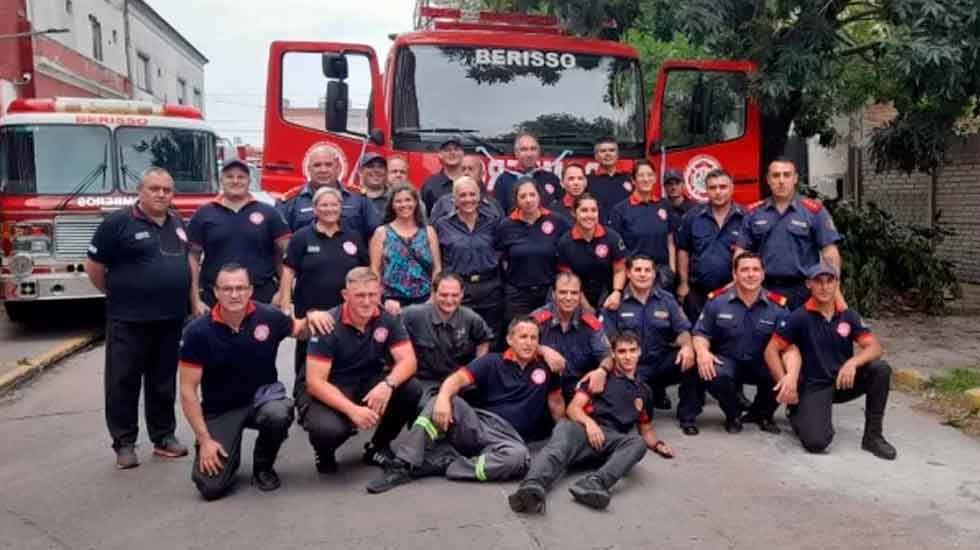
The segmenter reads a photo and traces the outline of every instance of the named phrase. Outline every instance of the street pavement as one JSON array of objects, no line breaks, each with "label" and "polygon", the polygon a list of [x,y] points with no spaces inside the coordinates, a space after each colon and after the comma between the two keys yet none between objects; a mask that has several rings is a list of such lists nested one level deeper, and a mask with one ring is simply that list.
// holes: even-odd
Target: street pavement
[{"label": "street pavement", "polygon": [[[381,471],[359,463],[363,435],[341,448],[341,474],[323,477],[316,475],[306,435],[295,425],[276,465],[284,484],[276,493],[261,493],[248,484],[253,433],[247,431],[240,487],[228,499],[203,503],[189,479],[191,459],[165,460],[152,457],[144,435],[139,452],[144,464],[133,470],[116,472],[104,425],[102,383],[104,352],[101,346],[70,358],[0,404],[0,549],[232,549],[388,548],[429,550],[437,548],[770,549],[976,549],[980,534],[980,443],[912,408],[912,397],[893,393],[886,420],[886,432],[899,451],[898,461],[886,463],[860,450],[863,400],[835,408],[837,435],[829,455],[804,454],[778,412],[784,434],[772,437],[749,424],[739,436],[725,434],[717,407],[710,405],[701,419],[702,435],[685,438],[666,414],[655,418],[661,436],[674,446],[678,458],[668,462],[651,453],[615,490],[610,509],[598,513],[574,504],[566,490],[578,472],[558,484],[550,496],[545,516],[523,517],[510,512],[505,498],[517,483],[475,484],[426,479],[377,496],[365,494],[364,485]],[[291,343],[280,350],[279,365],[284,380],[291,381]],[[193,436],[181,418],[178,435],[189,444]]]},{"label": "street pavement", "polygon": [[104,308],[102,300],[86,300],[51,304],[39,304],[38,314],[28,323],[14,323],[8,318],[4,309],[0,305],[0,364],[0,375],[2,375],[4,367],[8,367],[20,361],[35,357],[49,350],[65,340],[86,334],[93,330],[101,330],[104,324]]}]

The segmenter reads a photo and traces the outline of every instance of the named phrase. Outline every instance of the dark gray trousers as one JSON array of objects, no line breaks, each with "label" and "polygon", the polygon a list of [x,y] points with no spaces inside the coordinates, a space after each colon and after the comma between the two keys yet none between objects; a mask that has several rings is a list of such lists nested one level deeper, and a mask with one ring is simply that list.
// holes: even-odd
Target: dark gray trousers
[{"label": "dark gray trousers", "polygon": [[584,426],[574,421],[562,420],[555,428],[549,441],[543,450],[534,457],[524,481],[538,482],[547,490],[564,474],[567,468],[578,465],[602,463],[596,472],[606,489],[611,487],[630,471],[634,465],[640,462],[647,452],[646,445],[642,437],[637,434],[624,434],[605,426],[601,426],[605,439],[602,449],[596,450],[589,443]]}]

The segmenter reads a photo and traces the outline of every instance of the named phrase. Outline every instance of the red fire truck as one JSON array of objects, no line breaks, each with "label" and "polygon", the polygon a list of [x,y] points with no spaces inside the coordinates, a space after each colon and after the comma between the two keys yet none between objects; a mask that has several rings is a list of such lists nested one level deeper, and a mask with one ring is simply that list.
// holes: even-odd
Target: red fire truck
[{"label": "red fire truck", "polygon": [[60,98],[14,100],[0,122],[0,242],[2,246],[2,269],[0,283],[4,305],[11,320],[23,320],[40,301],[97,298],[102,294],[91,285],[82,268],[92,233],[110,211],[134,204],[141,172],[151,165],[164,167],[174,176],[176,191],[174,205],[187,219],[201,203],[213,198],[219,187],[215,135],[196,108],[180,105],[162,105],[136,101]]},{"label": "red fire truck", "polygon": [[745,61],[669,61],[661,68],[648,116],[638,53],[625,43],[563,36],[555,18],[487,12],[468,14],[459,10],[429,7],[423,1],[417,11],[416,31],[394,36],[383,74],[375,51],[367,45],[329,42],[273,42],[270,52],[265,123],[263,189],[280,193],[304,182],[305,157],[313,146],[327,144],[339,151],[347,183],[354,183],[356,161],[367,151],[405,156],[410,164],[410,179],[417,184],[439,169],[438,146],[449,137],[460,139],[465,148],[485,155],[489,187],[501,172],[517,165],[511,151],[514,137],[521,129],[537,134],[544,154],[543,165],[559,173],[563,162],[578,161],[593,170],[592,147],[597,138],[613,135],[620,144],[623,171],[630,169],[636,159],[649,158],[661,172],[668,168],[680,170],[686,178],[686,193],[697,199],[703,199],[703,175],[721,165],[734,175],[737,201],[747,203],[759,198],[760,108],[748,95],[748,79],[755,66]]}]

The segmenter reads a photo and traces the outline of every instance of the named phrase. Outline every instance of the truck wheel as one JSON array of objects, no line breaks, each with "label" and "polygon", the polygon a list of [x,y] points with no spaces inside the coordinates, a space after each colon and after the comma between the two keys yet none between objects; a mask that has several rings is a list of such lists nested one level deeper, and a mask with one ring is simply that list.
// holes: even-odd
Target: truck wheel
[{"label": "truck wheel", "polygon": [[30,320],[32,315],[32,308],[33,302],[18,302],[4,301],[4,307],[8,318],[15,323],[24,323]]}]

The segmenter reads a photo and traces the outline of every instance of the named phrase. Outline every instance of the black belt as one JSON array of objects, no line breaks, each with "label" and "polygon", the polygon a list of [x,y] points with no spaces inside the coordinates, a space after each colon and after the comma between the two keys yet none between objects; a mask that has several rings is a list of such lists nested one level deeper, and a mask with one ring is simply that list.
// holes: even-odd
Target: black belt
[{"label": "black belt", "polygon": [[466,275],[461,275],[461,276],[465,282],[476,283],[484,282],[497,279],[499,276],[499,270],[493,269]]}]

